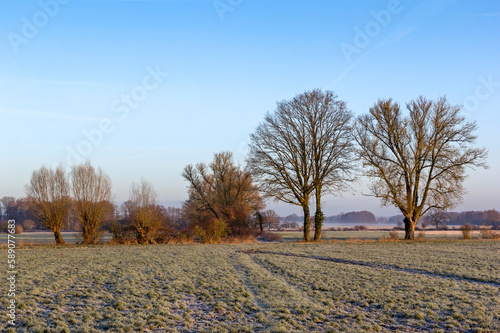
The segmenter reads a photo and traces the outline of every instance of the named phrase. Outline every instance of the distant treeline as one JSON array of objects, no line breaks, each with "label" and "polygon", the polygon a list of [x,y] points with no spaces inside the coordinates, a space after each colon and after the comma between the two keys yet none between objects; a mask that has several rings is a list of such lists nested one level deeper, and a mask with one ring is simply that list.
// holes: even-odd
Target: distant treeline
[{"label": "distant treeline", "polygon": [[[446,212],[442,212],[425,215],[420,221],[420,223],[425,223],[430,226],[458,225],[468,224],[475,225],[489,225],[496,226],[500,225],[500,213],[494,209],[483,211]],[[377,217],[372,213],[368,211],[356,211],[354,212],[341,213],[333,216],[325,217],[325,223],[350,224],[372,224],[376,223],[391,224],[397,225],[398,223],[402,223],[404,219],[404,215],[397,215],[389,217]],[[298,222],[303,220],[303,217],[296,214],[292,214],[285,217],[280,217],[281,221],[286,222]]]},{"label": "distant treeline", "polygon": [[[327,223],[352,224],[371,224],[379,222],[376,218],[374,214],[368,211],[352,211],[354,212],[341,213],[337,215],[325,217],[324,220]],[[296,214],[292,214],[285,217],[279,218],[284,222],[291,222],[295,221],[298,222],[303,220],[303,216],[299,216]],[[388,218],[383,218],[382,222],[386,222]]]},{"label": "distant treeline", "polygon": [[[444,215],[442,221],[448,225],[461,225],[465,224],[478,225],[487,225],[500,226],[500,213],[494,209],[490,209],[492,210],[480,211],[449,212],[443,213]],[[432,220],[433,215],[423,217],[424,223]]]},{"label": "distant treeline", "polygon": [[[435,226],[439,227],[465,225],[463,224],[500,226],[500,213],[494,209],[483,211],[445,212],[438,214],[431,214],[425,215],[419,222],[431,226]],[[48,230],[43,224],[30,214],[24,198],[16,199],[12,197],[4,197],[0,199],[0,221],[6,221],[13,218],[17,223],[22,225],[25,231]],[[376,217],[371,211],[353,211],[331,216],[325,217],[325,223],[348,224],[372,224],[379,223],[396,225],[401,224],[404,218],[402,214],[389,217]],[[296,214],[291,214],[283,217],[278,217],[281,223],[272,227],[277,228],[299,228],[304,218]],[[187,222],[183,220],[181,209],[172,207],[165,208],[165,214],[172,223],[184,226]],[[74,231],[79,229],[79,222],[74,210],[70,210],[63,227],[63,231]],[[118,207],[115,205],[113,211],[114,219],[120,223],[124,223]]]}]

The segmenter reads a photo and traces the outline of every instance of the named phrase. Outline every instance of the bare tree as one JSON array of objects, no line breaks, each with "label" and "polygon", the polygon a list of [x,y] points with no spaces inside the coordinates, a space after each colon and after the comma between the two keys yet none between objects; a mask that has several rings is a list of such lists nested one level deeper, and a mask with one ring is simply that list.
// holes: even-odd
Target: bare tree
[{"label": "bare tree", "polygon": [[291,102],[293,108],[305,115],[305,123],[311,143],[313,170],[313,179],[315,187],[316,210],[314,218],[315,230],[314,241],[320,240],[324,217],[321,207],[321,198],[324,193],[336,194],[347,189],[349,183],[355,180],[354,173],[355,169],[354,164],[355,159],[351,124],[352,114],[347,108],[346,103],[338,99],[337,95],[330,91],[313,90],[296,96]]},{"label": "bare tree", "polygon": [[143,179],[142,178],[140,184],[133,183],[130,192],[130,198],[127,202],[126,213],[132,225],[136,228],[137,236],[137,243],[142,244],[151,243],[155,242],[155,234],[160,228],[162,223],[163,217],[157,203],[157,193],[152,184]]},{"label": "bare tree", "polygon": [[431,224],[435,226],[438,229],[445,229],[447,228],[447,224],[450,220],[450,218],[446,213],[446,212],[440,209],[436,208],[432,208],[428,211],[428,215],[426,216]]},{"label": "bare tree", "polygon": [[264,227],[268,230],[273,229],[278,229],[280,225],[280,216],[273,210],[266,210],[262,213],[263,219],[263,223]]},{"label": "bare tree", "polygon": [[71,177],[72,187],[74,198],[76,202],[76,210],[80,221],[82,225],[82,232],[83,244],[94,244],[98,242],[100,235],[100,229],[107,215],[111,212],[112,206],[110,203],[112,199],[111,184],[111,180],[109,176],[103,172],[100,167],[97,171],[88,160],[84,164],[72,167]]},{"label": "bare tree", "polygon": [[184,210],[190,214],[191,222],[203,222],[205,216],[206,224],[215,219],[228,224],[231,233],[235,235],[243,235],[249,233],[252,215],[263,207],[263,203],[257,188],[253,183],[252,176],[247,170],[243,170],[234,163],[232,152],[221,152],[214,154],[214,160],[208,165],[199,162],[196,166],[190,165],[186,166],[182,175],[189,183],[189,198],[184,205]]},{"label": "bare tree", "polygon": [[14,197],[10,196],[5,196],[0,199],[0,221],[4,220],[8,220],[7,214],[7,210],[10,202],[15,202],[16,200]]},{"label": "bare tree", "polygon": [[55,171],[44,166],[37,170],[33,171],[30,183],[26,185],[25,190],[27,197],[27,201],[30,212],[46,226],[50,230],[54,233],[56,244],[65,244],[61,234],[61,228],[69,208],[70,196],[70,185],[68,179],[62,166],[57,167]]},{"label": "bare tree", "polygon": [[291,100],[278,103],[274,114],[269,113],[251,136],[249,165],[263,193],[267,197],[302,207],[304,214],[304,241],[310,241],[310,211],[309,204],[310,196],[314,194],[316,198],[315,231],[314,240],[320,240],[323,217],[321,209],[321,197],[326,192],[335,193],[344,189],[348,182],[352,180],[353,162],[350,122],[352,116],[343,101],[339,101],[334,93],[328,91],[315,90],[298,95]]},{"label": "bare tree", "polygon": [[396,205],[405,217],[405,239],[414,239],[414,231],[419,218],[433,208],[445,210],[459,202],[464,192],[463,182],[466,177],[466,167],[486,167],[485,161],[488,153],[485,149],[472,147],[477,137],[472,133],[478,128],[474,122],[466,122],[464,117],[460,114],[461,106],[451,106],[444,96],[433,102],[421,97],[407,104],[409,115],[404,117],[398,104],[390,100],[380,100],[370,109],[369,114],[359,117],[356,126],[356,140],[359,146],[358,153],[363,163],[365,174],[375,180],[371,185],[372,195],[382,199],[382,205]]}]

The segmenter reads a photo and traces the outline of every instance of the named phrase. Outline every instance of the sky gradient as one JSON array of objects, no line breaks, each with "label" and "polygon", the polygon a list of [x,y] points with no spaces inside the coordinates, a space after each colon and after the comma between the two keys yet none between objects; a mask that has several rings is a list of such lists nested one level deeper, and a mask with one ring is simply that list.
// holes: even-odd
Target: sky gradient
[{"label": "sky gradient", "polygon": [[[0,195],[24,196],[24,185],[29,181],[32,171],[43,166],[67,165],[88,158],[111,176],[117,202],[126,200],[132,183],[144,177],[155,185],[161,202],[175,206],[187,198],[186,183],[180,175],[186,164],[211,161],[214,152],[230,150],[240,164],[244,165],[249,137],[268,111],[274,110],[276,103],[315,88],[334,90],[356,115],[364,114],[380,98],[391,98],[403,104],[421,95],[431,99],[446,95],[451,104],[462,104],[467,118],[478,122],[478,144],[489,149],[488,170],[471,171],[465,185],[469,192],[456,210],[499,209],[500,161],[499,135],[500,113],[500,2],[496,1],[326,1],[268,1],[258,0],[184,1],[43,0],[3,2],[0,13],[0,135]],[[377,215],[397,214],[396,208],[382,209],[377,199],[365,197],[367,180],[363,180],[353,191],[325,199],[326,216],[354,210],[371,210]],[[300,208],[271,204],[279,214],[300,213]]]}]

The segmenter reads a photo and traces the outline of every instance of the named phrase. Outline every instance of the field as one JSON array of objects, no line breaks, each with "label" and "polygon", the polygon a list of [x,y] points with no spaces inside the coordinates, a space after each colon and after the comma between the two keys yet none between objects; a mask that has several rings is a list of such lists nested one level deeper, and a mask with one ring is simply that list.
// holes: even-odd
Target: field
[{"label": "field", "polygon": [[[327,241],[332,240],[347,240],[358,239],[365,240],[370,239],[377,240],[388,236],[389,231],[378,228],[369,228],[371,229],[356,231],[334,231],[326,230],[322,232],[322,239]],[[433,230],[431,231],[424,231],[424,239],[459,239],[463,237],[459,230]],[[303,236],[303,231],[285,231],[283,232],[277,232],[282,236],[285,241],[301,241]],[[473,238],[480,238],[479,231],[474,231],[471,233]],[[396,231],[400,239],[404,239],[404,231]],[[311,236],[315,233],[312,230]],[[415,235],[417,236],[419,232],[417,231]]]},{"label": "field", "polygon": [[[16,242],[21,245],[28,244],[55,244],[54,234],[51,232],[42,232],[39,231],[35,232],[25,232],[16,236]],[[77,232],[61,232],[62,236],[65,242],[69,244],[75,244],[77,241]],[[101,239],[101,241],[105,242],[111,239],[111,235],[108,233],[104,233]],[[3,234],[0,241],[0,244],[7,244],[7,238],[6,234]]]},{"label": "field", "polygon": [[[380,331],[407,332],[500,332],[500,241],[449,241],[388,242],[340,242],[313,244],[295,243],[260,243],[229,245],[185,245],[119,246],[105,245],[90,247],[79,246],[23,248],[17,250],[18,276],[17,284],[18,322],[17,332],[242,332],[260,331],[265,332],[340,331],[357,332]],[[1,315],[0,331],[15,332],[7,329],[6,316]],[[8,300],[4,292],[0,301],[4,310]],[[6,258],[7,253],[4,248],[0,253]],[[5,282],[5,272],[0,277]]]},{"label": "field", "polygon": [[[377,240],[387,236],[389,232],[375,228],[371,228],[363,231],[333,231],[327,230],[322,232],[322,240],[331,240],[370,239]],[[24,232],[25,233],[15,236],[19,244],[55,244],[53,232]],[[448,230],[444,231],[425,231],[425,239],[461,239],[461,232],[458,230]],[[277,232],[283,237],[284,241],[300,241],[303,236],[303,231],[282,231],[284,232]],[[62,232],[62,235],[66,243],[71,244],[75,244],[77,240],[76,236],[77,232]],[[112,239],[110,233],[104,233],[101,238],[101,242],[106,242]],[[479,238],[479,231],[472,231],[472,238]],[[0,244],[7,244],[7,239],[5,236],[0,238]],[[404,231],[398,231],[400,239],[404,238]],[[313,230],[311,234],[315,232]]]}]

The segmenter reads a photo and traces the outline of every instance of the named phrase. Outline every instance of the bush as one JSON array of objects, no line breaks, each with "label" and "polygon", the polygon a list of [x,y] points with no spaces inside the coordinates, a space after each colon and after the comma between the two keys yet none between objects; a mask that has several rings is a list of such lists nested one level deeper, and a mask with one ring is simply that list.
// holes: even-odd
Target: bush
[{"label": "bush", "polygon": [[353,228],[354,231],[360,231],[368,229],[365,227],[367,226],[361,225],[355,225]]},{"label": "bush", "polygon": [[23,229],[22,225],[17,224],[15,227],[15,234],[22,234],[24,230],[24,227]]},{"label": "bush", "polygon": [[271,241],[282,242],[284,241],[283,236],[277,233],[264,232],[261,236],[261,239],[265,241]]},{"label": "bush", "polygon": [[425,237],[425,230],[421,229],[423,230],[419,230],[419,232],[417,234],[417,239],[419,240],[423,240]]},{"label": "bush", "polygon": [[471,239],[472,230],[473,230],[472,226],[470,224],[466,223],[460,227],[460,229],[462,233],[463,239],[469,240],[470,239]]},{"label": "bush", "polygon": [[394,241],[399,240],[399,234],[395,231],[394,230],[387,233],[384,233],[381,239],[378,240],[382,241]]},{"label": "bush", "polygon": [[223,238],[229,234],[229,229],[227,224],[224,220],[220,219],[214,219],[209,222],[207,226],[203,227],[198,225],[194,227],[193,233],[194,237],[201,243],[214,243],[218,242]]},{"label": "bush", "polygon": [[490,228],[487,226],[482,226],[480,229],[480,235],[482,239],[499,239],[500,237],[500,233],[496,232],[491,228]]},{"label": "bush", "polygon": [[112,243],[119,244],[131,244],[136,243],[137,239],[137,232],[136,227],[131,225],[127,226],[124,226],[118,223],[112,223],[109,229],[112,235]]}]

